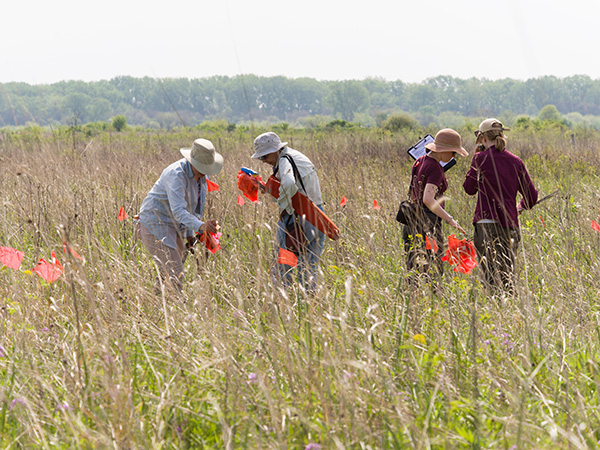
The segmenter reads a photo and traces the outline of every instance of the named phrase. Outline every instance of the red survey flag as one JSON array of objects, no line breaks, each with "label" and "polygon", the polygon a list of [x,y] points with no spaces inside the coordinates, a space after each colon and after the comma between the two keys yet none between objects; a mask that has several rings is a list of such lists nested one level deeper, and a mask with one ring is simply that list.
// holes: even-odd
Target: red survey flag
[{"label": "red survey flag", "polygon": [[600,232],[600,225],[594,220],[592,220],[592,229],[596,231]]},{"label": "red survey flag", "polygon": [[64,243],[63,246],[63,253],[67,254],[67,248],[73,257],[82,260],[84,259],[71,247]]},{"label": "red survey flag", "polygon": [[238,194],[238,199],[237,201],[238,205],[243,206],[245,203],[245,201],[241,194]]},{"label": "red survey flag", "polygon": [[374,200],[373,202],[374,206],[374,209],[378,210],[382,208],[380,206],[377,201],[378,200]]},{"label": "red survey flag", "polygon": [[49,283],[53,283],[55,281],[60,277],[63,272],[63,267],[57,259],[54,251],[51,252],[52,259],[52,263],[47,262],[42,258],[38,263],[32,270]]},{"label": "red survey flag", "polygon": [[444,257],[441,257],[442,261],[448,261],[449,264],[454,267],[453,271],[468,274],[478,265],[476,259],[476,251],[473,242],[466,239],[458,240],[455,235],[451,234],[448,239],[448,248]]},{"label": "red survey flag", "polygon": [[22,260],[24,256],[24,253],[13,248],[7,247],[0,247],[0,263],[5,266],[13,269],[18,270],[21,264]]},{"label": "red survey flag", "polygon": [[128,216],[126,212],[123,207],[121,207],[118,214],[118,220],[121,222],[127,218]]},{"label": "red survey flag", "polygon": [[207,178],[206,180],[208,193],[209,192],[216,191],[220,191],[219,185],[213,182]]},{"label": "red survey flag", "polygon": [[540,220],[544,228],[546,228],[546,226],[542,216],[540,216]]},{"label": "red survey flag", "polygon": [[341,202],[340,201],[340,206],[343,207],[347,204],[347,200],[345,196],[343,196]]},{"label": "red survey flag", "polygon": [[435,239],[431,239],[427,236],[425,236],[426,248],[427,250],[431,250],[432,249],[436,254],[439,250],[439,247]]},{"label": "red survey flag", "polygon": [[237,177],[238,187],[247,198],[256,204],[258,201],[258,189],[259,182],[262,182],[262,178],[259,175],[251,176],[244,172],[245,171],[239,170]]},{"label": "red survey flag", "polygon": [[292,252],[286,249],[282,248],[279,249],[278,258],[278,263],[284,265],[288,265],[294,267],[298,266],[297,265],[298,259],[296,255]]},{"label": "red survey flag", "polygon": [[210,252],[214,254],[221,248],[219,242],[219,240],[223,233],[204,232],[198,235],[198,240],[203,243]]}]

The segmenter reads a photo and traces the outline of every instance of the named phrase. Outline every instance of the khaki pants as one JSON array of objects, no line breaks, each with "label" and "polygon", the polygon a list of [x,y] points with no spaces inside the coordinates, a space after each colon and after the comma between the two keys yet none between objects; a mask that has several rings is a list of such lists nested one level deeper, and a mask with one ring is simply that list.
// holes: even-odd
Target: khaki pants
[{"label": "khaki pants", "polygon": [[154,236],[143,224],[138,223],[140,239],[157,264],[159,269],[160,281],[157,277],[156,287],[158,293],[160,290],[161,280],[167,289],[173,289],[179,293],[182,291],[183,281],[183,266],[187,253],[183,239],[178,235],[176,243],[177,247],[176,250],[165,245]]}]

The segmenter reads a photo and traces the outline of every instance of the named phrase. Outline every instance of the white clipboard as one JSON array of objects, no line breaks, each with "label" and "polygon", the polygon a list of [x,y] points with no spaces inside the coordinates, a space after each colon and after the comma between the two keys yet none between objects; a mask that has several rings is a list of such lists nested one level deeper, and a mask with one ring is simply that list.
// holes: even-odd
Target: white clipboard
[{"label": "white clipboard", "polygon": [[[428,134],[407,150],[407,153],[415,160],[427,154],[428,151],[425,146],[430,143],[434,142],[434,137],[430,134]],[[456,164],[456,160],[457,159],[453,158],[446,163],[440,162],[443,168],[444,172],[452,167]]]}]

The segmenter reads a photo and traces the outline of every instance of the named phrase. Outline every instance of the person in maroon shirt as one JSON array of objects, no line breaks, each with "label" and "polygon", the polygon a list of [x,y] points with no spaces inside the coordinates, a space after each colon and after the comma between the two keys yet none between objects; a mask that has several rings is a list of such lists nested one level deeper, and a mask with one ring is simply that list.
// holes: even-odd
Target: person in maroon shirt
[{"label": "person in maroon shirt", "polygon": [[[523,210],[532,208],[538,200],[538,192],[535,188],[522,160],[507,150],[504,132],[509,130],[497,119],[491,118],[483,121],[475,133],[479,147],[475,154],[463,185],[465,192],[470,195],[478,194],[477,203],[473,219],[475,231],[474,240],[485,285],[491,289],[503,287],[510,292],[514,291],[516,251],[521,238],[520,234],[518,216]],[[523,196],[518,206],[516,200],[518,192]]]},{"label": "person in maroon shirt", "polygon": [[[435,264],[437,275],[442,276],[442,258],[444,245],[442,231],[442,221],[445,221],[465,235],[465,231],[457,222],[444,208],[442,197],[448,186],[442,163],[446,163],[458,153],[463,156],[468,156],[467,152],[461,145],[460,135],[453,129],[443,129],[436,134],[434,142],[426,145],[429,153],[417,159],[413,165],[411,179],[410,193],[411,203],[417,205],[418,219],[404,226],[403,233],[404,244],[407,255],[406,259],[407,269],[410,271],[418,267],[422,273],[427,273],[431,265]],[[437,254],[429,251],[424,241],[425,236],[436,241],[438,248]]]}]

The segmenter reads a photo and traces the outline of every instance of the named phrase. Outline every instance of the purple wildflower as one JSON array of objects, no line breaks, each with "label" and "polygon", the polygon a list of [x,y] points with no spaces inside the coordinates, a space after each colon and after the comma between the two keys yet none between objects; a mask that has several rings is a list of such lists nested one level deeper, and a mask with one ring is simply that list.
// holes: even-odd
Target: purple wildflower
[{"label": "purple wildflower", "polygon": [[249,384],[254,383],[256,383],[258,380],[257,374],[253,372],[248,374],[248,382]]},{"label": "purple wildflower", "polygon": [[316,443],[310,443],[306,445],[305,450],[321,450],[321,445]]},{"label": "purple wildflower", "polygon": [[62,401],[64,402],[61,402],[57,405],[56,410],[61,410],[68,411],[71,409],[69,405],[66,401]]},{"label": "purple wildflower", "polygon": [[25,405],[25,400],[18,398],[16,398],[12,400],[10,404],[10,410],[18,405]]}]

